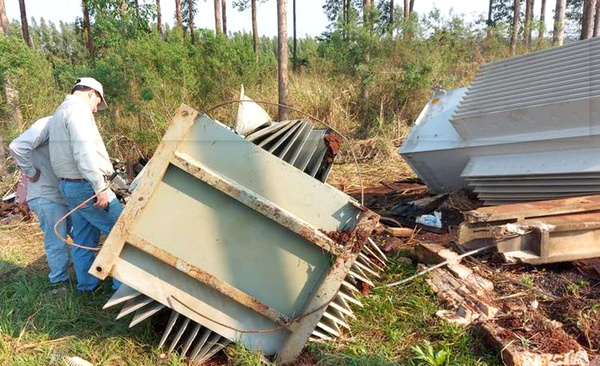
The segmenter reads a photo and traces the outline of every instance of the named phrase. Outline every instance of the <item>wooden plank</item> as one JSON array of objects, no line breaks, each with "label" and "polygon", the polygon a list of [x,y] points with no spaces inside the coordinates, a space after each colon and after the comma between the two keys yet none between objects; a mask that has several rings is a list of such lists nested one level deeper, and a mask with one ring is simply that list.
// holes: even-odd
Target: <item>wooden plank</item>
[{"label": "wooden plank", "polygon": [[171,163],[207,184],[278,223],[292,231],[308,241],[335,255],[339,255],[343,252],[343,248],[322,232],[317,228],[252,191],[229,179],[214,172],[199,161],[184,153],[179,152],[175,152]]},{"label": "wooden plank", "polygon": [[592,195],[590,196],[585,196],[537,202],[510,204],[506,205],[480,208],[476,210],[468,211],[464,213],[465,220],[470,223],[491,222],[496,221],[519,220],[527,218],[547,216],[562,214],[600,210],[600,195]]},{"label": "wooden plank", "polygon": [[131,234],[124,239],[127,243],[149,254],[153,257],[171,266],[222,294],[252,310],[281,325],[289,323],[290,319],[283,314],[233,286],[208,273],[194,265],[185,261],[162,249],[145,239]]},{"label": "wooden plank", "polygon": [[105,279],[109,274],[125,243],[124,238],[126,232],[135,225],[143,210],[157,186],[161,181],[169,165],[170,158],[180,142],[198,117],[198,112],[191,108],[182,104],[176,113],[174,118],[146,168],[144,175],[116,223],[91,267],[89,273],[101,279]]},{"label": "wooden plank", "polygon": [[393,236],[398,237],[409,237],[413,235],[414,233],[414,229],[410,228],[387,227],[385,227],[385,228],[385,232]]}]

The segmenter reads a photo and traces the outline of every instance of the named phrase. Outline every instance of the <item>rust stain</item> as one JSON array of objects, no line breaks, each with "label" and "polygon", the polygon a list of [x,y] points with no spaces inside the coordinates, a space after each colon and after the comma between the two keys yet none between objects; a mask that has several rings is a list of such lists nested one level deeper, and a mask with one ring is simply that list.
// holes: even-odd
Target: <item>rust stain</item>
[{"label": "rust stain", "polygon": [[366,209],[359,215],[358,221],[354,229],[350,231],[339,231],[325,232],[323,233],[340,245],[345,248],[351,248],[350,253],[355,254],[360,252],[379,221],[380,216],[374,212]]}]

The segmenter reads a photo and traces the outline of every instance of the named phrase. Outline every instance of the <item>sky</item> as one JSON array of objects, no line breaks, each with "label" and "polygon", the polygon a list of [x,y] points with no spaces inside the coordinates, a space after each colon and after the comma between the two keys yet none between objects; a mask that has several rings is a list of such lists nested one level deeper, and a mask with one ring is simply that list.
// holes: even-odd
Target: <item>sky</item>
[{"label": "sky", "polygon": [[[25,0],[28,18],[35,17],[38,21],[42,16],[47,21],[52,21],[56,23],[60,21],[73,22],[77,16],[81,16],[81,0]],[[483,14],[487,18],[488,0],[437,0],[433,1],[421,0],[415,0],[414,10],[421,14],[429,13],[434,7],[438,8],[444,16],[463,14],[466,21],[473,21]],[[297,0],[297,31],[298,37],[311,36],[319,36],[326,28],[328,21],[322,9],[325,0]],[[277,13],[275,0],[268,0],[267,3],[258,6],[258,30],[260,35],[275,36],[277,32]],[[251,32],[251,9],[241,12],[233,9],[232,4],[233,0],[227,0],[227,24],[229,32],[240,31]],[[200,28],[214,29],[214,9],[212,0],[206,0],[205,3],[201,1],[199,10],[195,17],[195,25]],[[162,20],[172,25],[175,11],[174,0],[161,0]],[[7,15],[10,19],[20,19],[18,0],[5,0]],[[288,16],[288,33],[291,37],[292,11],[292,0],[288,0],[287,12]],[[547,6],[546,18],[552,25],[552,6]],[[539,16],[540,9],[537,4],[534,15]],[[154,2],[154,0],[139,0],[143,2]]]}]

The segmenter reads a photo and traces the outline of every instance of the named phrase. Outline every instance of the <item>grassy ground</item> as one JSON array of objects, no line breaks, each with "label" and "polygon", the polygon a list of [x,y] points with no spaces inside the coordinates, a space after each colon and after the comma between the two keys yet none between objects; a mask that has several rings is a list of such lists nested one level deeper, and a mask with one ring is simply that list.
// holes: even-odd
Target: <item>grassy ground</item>
[{"label": "grassy ground", "polygon": [[[60,287],[51,286],[47,280],[47,269],[43,248],[43,236],[35,222],[0,227],[0,366],[25,365],[65,365],[64,356],[78,356],[97,365],[187,365],[175,355],[164,355],[156,346],[160,340],[150,319],[129,330],[127,319],[115,320],[119,307],[102,310],[102,306],[112,294],[109,284],[105,282],[94,294],[80,294],[75,291],[73,284]],[[422,277],[404,287],[376,290],[362,300],[364,307],[356,309],[357,319],[350,324],[353,331],[337,342],[324,344],[318,343],[309,344],[296,365],[346,365],[428,365],[432,366],[453,365],[501,365],[496,352],[486,349],[477,333],[447,324],[435,316],[435,312],[442,307]],[[368,155],[370,161],[358,164],[365,185],[372,186],[383,180],[396,180],[411,176],[412,172],[394,152],[395,146],[386,146],[377,140],[360,143],[356,149],[358,157]],[[212,362],[211,366],[224,365],[260,365],[265,363],[261,356],[236,345],[227,348],[225,353]],[[329,181],[340,188],[353,189],[360,186],[355,164],[335,165]],[[391,265],[379,283],[388,283],[413,274],[417,270],[414,265],[400,264],[394,259],[402,253],[397,253],[391,257]]]},{"label": "grassy ground", "polygon": [[[51,286],[46,279],[47,270],[42,248],[42,237],[35,223],[3,227],[0,231],[0,365],[65,365],[64,356],[78,356],[97,365],[187,365],[175,355],[161,355],[162,351],[155,348],[159,340],[149,320],[129,330],[127,320],[114,321],[118,309],[101,310],[102,305],[112,294],[107,282],[93,294],[78,294],[72,285],[59,287]],[[485,349],[478,335],[440,321],[434,314],[441,306],[422,278],[404,287],[372,291],[371,295],[362,299],[365,305],[363,309],[356,309],[358,318],[351,323],[352,333],[335,343],[309,344],[298,365],[500,365],[494,353]],[[231,346],[216,364],[221,365],[261,365],[261,357],[238,346]],[[413,265],[397,264],[392,259],[392,265],[382,281],[389,282],[412,274],[416,269]]]}]

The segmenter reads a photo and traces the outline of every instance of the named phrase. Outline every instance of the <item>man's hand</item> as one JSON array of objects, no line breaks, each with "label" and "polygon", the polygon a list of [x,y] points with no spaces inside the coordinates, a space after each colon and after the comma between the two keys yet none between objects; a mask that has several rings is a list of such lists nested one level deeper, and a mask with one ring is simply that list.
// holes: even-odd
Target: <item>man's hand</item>
[{"label": "man's hand", "polygon": [[39,169],[35,168],[36,172],[35,172],[34,176],[30,177],[28,177],[29,182],[34,183],[38,181],[40,177],[41,173]]},{"label": "man's hand", "polygon": [[93,206],[98,208],[103,209],[107,208],[109,203],[108,197],[108,193],[107,191],[103,191],[96,196],[96,201]]}]

